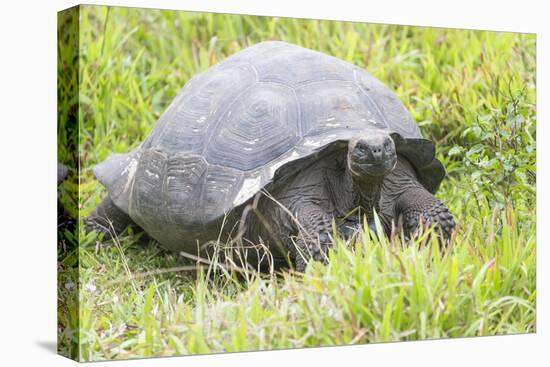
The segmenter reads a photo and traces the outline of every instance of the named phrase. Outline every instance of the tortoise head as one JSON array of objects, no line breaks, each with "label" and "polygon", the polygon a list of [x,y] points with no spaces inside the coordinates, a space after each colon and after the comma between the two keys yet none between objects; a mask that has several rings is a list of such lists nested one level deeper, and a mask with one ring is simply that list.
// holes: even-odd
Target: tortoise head
[{"label": "tortoise head", "polygon": [[354,178],[360,178],[383,177],[392,171],[396,164],[397,158],[395,142],[390,135],[384,132],[373,132],[372,130],[367,132],[358,134],[349,141],[347,159],[348,168]]}]

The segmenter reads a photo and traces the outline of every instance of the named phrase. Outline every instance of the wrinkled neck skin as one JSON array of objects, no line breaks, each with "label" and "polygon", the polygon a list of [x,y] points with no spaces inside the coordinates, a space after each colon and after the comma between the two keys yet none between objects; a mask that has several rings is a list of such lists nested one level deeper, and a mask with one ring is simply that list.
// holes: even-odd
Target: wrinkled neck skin
[{"label": "wrinkled neck skin", "polygon": [[362,207],[370,213],[372,209],[379,210],[379,203],[381,192],[382,184],[385,176],[370,176],[366,175],[362,176],[357,176],[351,173],[351,172],[348,168],[346,171],[347,180],[351,182],[350,186],[354,193],[356,207]]}]

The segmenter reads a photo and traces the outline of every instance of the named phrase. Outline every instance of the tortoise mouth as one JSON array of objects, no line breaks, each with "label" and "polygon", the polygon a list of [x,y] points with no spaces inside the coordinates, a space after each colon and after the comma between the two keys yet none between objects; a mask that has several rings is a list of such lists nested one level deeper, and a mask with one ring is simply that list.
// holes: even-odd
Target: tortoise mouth
[{"label": "tortoise mouth", "polygon": [[393,170],[397,162],[397,158],[395,154],[393,154],[378,162],[369,162],[358,160],[350,160],[350,170],[354,176],[377,176],[375,177],[383,176],[387,174]]}]

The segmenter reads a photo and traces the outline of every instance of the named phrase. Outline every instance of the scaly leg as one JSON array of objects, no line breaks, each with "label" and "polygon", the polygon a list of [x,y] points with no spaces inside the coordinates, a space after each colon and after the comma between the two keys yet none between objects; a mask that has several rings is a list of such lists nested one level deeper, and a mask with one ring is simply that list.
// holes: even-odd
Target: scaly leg
[{"label": "scaly leg", "polygon": [[299,206],[296,212],[296,218],[298,223],[296,224],[297,232],[296,248],[290,248],[292,253],[297,271],[304,271],[308,260],[311,259],[323,262],[326,260],[327,252],[332,245],[330,234],[332,231],[332,217],[327,213],[318,205],[311,203],[306,203]]},{"label": "scaly leg", "polygon": [[450,238],[455,226],[455,222],[452,215],[448,210],[447,206],[422,187],[415,187],[407,190],[400,195],[395,204],[394,208],[395,218],[401,217],[403,222],[403,228],[405,235],[410,236],[414,234],[421,221],[425,227],[434,225],[443,235],[446,240]]}]

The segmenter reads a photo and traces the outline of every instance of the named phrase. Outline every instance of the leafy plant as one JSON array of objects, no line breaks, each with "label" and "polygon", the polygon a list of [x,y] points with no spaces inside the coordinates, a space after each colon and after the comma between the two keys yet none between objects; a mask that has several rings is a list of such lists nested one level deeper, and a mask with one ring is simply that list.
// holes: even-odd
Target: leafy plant
[{"label": "leafy plant", "polygon": [[454,145],[447,154],[463,164],[464,175],[463,182],[469,189],[465,195],[474,195],[477,200],[485,200],[492,206],[502,208],[507,204],[517,201],[522,197],[527,205],[535,205],[534,200],[536,177],[535,161],[536,157],[536,135],[535,127],[536,119],[533,104],[528,101],[524,90],[514,91],[509,91],[505,98],[501,107],[492,109],[489,113],[478,117],[472,125],[464,129],[461,135],[462,140],[460,145]]}]

